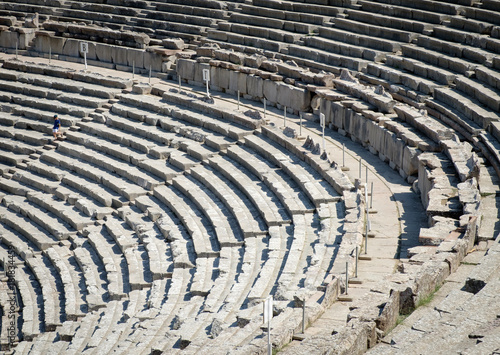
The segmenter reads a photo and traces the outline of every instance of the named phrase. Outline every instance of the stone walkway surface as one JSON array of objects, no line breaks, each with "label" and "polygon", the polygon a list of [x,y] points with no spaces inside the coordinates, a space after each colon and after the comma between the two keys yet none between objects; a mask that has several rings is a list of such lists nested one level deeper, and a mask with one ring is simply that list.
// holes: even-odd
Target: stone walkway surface
[{"label": "stone walkway surface", "polygon": [[[376,283],[395,271],[400,258],[406,258],[407,249],[418,244],[419,227],[425,227],[427,223],[426,215],[418,195],[413,192],[410,185],[395,171],[363,147],[338,133],[327,129],[325,133],[325,146],[329,159],[341,166],[345,164],[346,172],[352,181],[359,178],[363,185],[367,181],[368,192],[373,182],[372,211],[369,215],[371,227],[367,250],[361,249],[358,267],[358,283],[350,283],[347,295],[354,299],[362,296]],[[350,301],[338,301],[324,315],[306,329],[305,337],[322,334],[326,335],[345,325]],[[318,122],[303,120],[302,140],[309,136],[316,143],[322,144],[321,129]],[[238,110],[236,97],[217,92],[211,92],[217,106]],[[266,117],[270,124],[279,127],[284,127],[283,111],[268,106]],[[99,67],[89,67],[88,71],[105,75],[131,78],[133,74]],[[241,99],[240,111],[252,110],[263,111],[262,103]],[[51,64],[77,70],[84,70],[83,64],[52,60]],[[299,117],[287,113],[286,126],[299,131]],[[178,84],[153,77],[150,81],[151,85],[167,85],[177,89]],[[282,353],[293,353],[300,342],[294,340]],[[195,91],[200,94],[204,93],[204,88],[190,86],[183,84],[182,89]],[[23,60],[48,64],[48,59],[35,57],[25,58]],[[135,75],[135,80],[146,83],[149,81],[148,77]],[[0,60],[13,59],[14,56],[1,53]],[[342,145],[345,145],[345,154],[343,154]],[[362,168],[359,172],[360,160]]]}]

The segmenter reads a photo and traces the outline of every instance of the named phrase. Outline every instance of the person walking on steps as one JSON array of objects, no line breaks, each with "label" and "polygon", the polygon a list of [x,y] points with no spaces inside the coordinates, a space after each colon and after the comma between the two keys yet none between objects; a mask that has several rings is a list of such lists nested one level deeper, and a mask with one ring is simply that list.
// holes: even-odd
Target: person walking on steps
[{"label": "person walking on steps", "polygon": [[56,140],[58,135],[62,136],[62,132],[60,132],[61,123],[59,119],[57,114],[55,114],[54,117],[54,121],[53,132],[54,140]]}]

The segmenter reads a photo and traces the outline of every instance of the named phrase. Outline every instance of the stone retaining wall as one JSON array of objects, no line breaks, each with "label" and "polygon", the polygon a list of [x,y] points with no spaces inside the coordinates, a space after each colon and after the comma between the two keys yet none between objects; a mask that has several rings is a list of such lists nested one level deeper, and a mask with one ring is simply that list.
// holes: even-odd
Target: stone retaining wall
[{"label": "stone retaining wall", "polygon": [[[84,39],[80,39],[55,36],[54,32],[29,28],[21,28],[0,26],[0,48],[14,49],[17,41],[19,51],[27,50],[33,54],[47,56],[50,52],[53,58],[57,58],[62,60],[82,62],[84,56],[80,49],[80,42],[88,42],[87,60],[89,65],[105,67],[119,70],[128,71],[134,66],[137,73],[146,72],[150,69],[156,72],[168,72],[175,61],[179,49],[168,49],[162,46],[146,46],[143,42],[136,48],[122,46]],[[127,35],[134,40],[134,33]],[[143,37],[139,38],[144,42]],[[122,32],[118,33],[123,36]]]}]

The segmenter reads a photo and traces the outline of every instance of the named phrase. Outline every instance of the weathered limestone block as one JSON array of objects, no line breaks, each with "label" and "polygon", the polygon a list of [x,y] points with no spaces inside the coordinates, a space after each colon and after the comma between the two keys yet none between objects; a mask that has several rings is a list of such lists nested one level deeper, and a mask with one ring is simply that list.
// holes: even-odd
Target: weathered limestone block
[{"label": "weathered limestone block", "polygon": [[419,111],[411,107],[406,106],[402,105],[398,105],[394,107],[394,109],[400,119],[407,122],[412,126],[425,133],[425,134],[436,142],[454,137],[454,132],[450,129],[435,120],[431,120]]},{"label": "weathered limestone block", "polygon": [[305,111],[309,107],[311,98],[311,93],[307,90],[283,83],[280,85],[278,85],[278,103],[293,109],[296,111]]},{"label": "weathered limestone block", "polygon": [[[53,37],[52,33],[48,33],[44,31],[38,31],[37,35],[33,41],[33,44],[36,51],[41,52],[46,52],[47,48],[51,48],[52,54],[62,54],[64,45],[67,39],[60,37]],[[4,32],[0,32],[0,47],[7,47],[2,44],[2,37],[4,34]]]},{"label": "weathered limestone block", "polygon": [[432,219],[436,222],[432,227],[428,228],[420,228],[419,237],[419,242],[423,245],[438,245],[442,242],[448,238],[453,237],[449,235],[459,227],[459,221],[455,219],[437,216]]},{"label": "weathered limestone block", "polygon": [[264,96],[263,88],[264,86],[264,80],[259,76],[252,75],[248,75],[247,78],[246,83],[247,87],[246,88],[246,92],[251,96],[260,98]]},{"label": "weathered limestone block", "polygon": [[131,48],[127,48],[126,51],[126,61],[119,64],[127,65],[131,67],[133,66],[136,68],[146,68],[144,61],[145,52],[143,50],[139,49]]},{"label": "weathered limestone block", "polygon": [[0,25],[3,26],[7,26],[9,27],[15,25],[17,21],[17,18],[14,16],[2,16],[0,19]]},{"label": "weathered limestone block", "polygon": [[194,80],[195,66],[198,66],[197,65],[196,61],[188,59],[178,59],[176,68],[177,72],[178,75],[185,80],[191,81]]},{"label": "weathered limestone block", "polygon": [[244,65],[247,66],[254,68],[261,68],[259,67],[263,64],[262,63],[266,58],[266,57],[261,55],[255,54],[254,54],[250,56],[246,56],[244,60]]},{"label": "weathered limestone block", "polygon": [[276,103],[278,100],[278,87],[277,87],[279,83],[271,81],[272,80],[264,80],[263,87],[263,92],[264,96],[268,101]]},{"label": "weathered limestone block", "polygon": [[418,174],[418,168],[419,164],[418,157],[422,152],[419,149],[407,146],[405,146],[403,151],[402,166],[403,171],[409,176],[413,175]]},{"label": "weathered limestone block", "polygon": [[229,85],[228,89],[233,91],[236,92],[239,90],[241,94],[246,94],[246,87],[247,89],[246,80],[248,75],[235,71],[229,71]]},{"label": "weathered limestone block", "polygon": [[332,103],[332,115],[334,120],[333,121],[334,126],[338,129],[346,130],[345,129],[345,122],[350,120],[351,115],[352,117],[353,111],[345,107],[343,103],[339,102],[334,102],[336,103]]},{"label": "weathered limestone block", "polygon": [[452,161],[461,181],[465,181],[470,178],[479,176],[479,172],[480,166],[478,161],[477,156],[472,150],[473,149],[471,144],[467,142],[460,142],[457,140],[447,140],[442,142],[446,148],[445,152],[450,159]]},{"label": "weathered limestone block", "polygon": [[350,311],[347,317],[347,323],[353,319],[357,319],[364,322],[370,321],[375,321],[379,317],[380,313],[380,307],[388,300],[388,295],[383,293],[373,292],[367,292],[362,298],[355,302],[350,307]]},{"label": "weathered limestone block", "polygon": [[373,148],[375,152],[381,152],[382,147],[386,144],[384,142],[386,138],[386,135],[384,131],[376,122],[369,120],[368,120],[366,124],[367,129],[368,133],[368,137],[367,138],[371,147]]},{"label": "weathered limestone block", "polygon": [[485,256],[481,259],[480,263],[476,266],[467,279],[465,285],[465,290],[469,292],[476,293],[480,291],[492,278],[496,274],[497,274],[500,267],[500,248],[498,248],[498,244],[496,244],[490,248]]},{"label": "weathered limestone block", "polygon": [[163,46],[168,49],[172,49],[181,50],[185,48],[186,46],[184,42],[181,38],[166,38],[168,39],[163,39],[162,42]]},{"label": "weathered limestone block", "polygon": [[[103,47],[107,47],[107,48],[103,50],[109,55],[111,59],[110,62],[117,64],[124,65],[128,64],[127,57],[128,48],[119,47],[115,46],[100,46]],[[137,65],[136,68],[138,68]],[[95,58],[90,58],[93,59]]]},{"label": "weathered limestone block", "polygon": [[[151,68],[152,71],[162,72],[163,57],[160,55],[152,51],[148,50],[144,52],[144,62],[143,66],[144,68],[149,70]],[[126,59],[123,63],[127,63]],[[120,63],[116,63],[115,61],[115,64],[122,64]]]},{"label": "weathered limestone block", "polygon": [[211,84],[215,87],[222,88],[227,88],[229,87],[230,73],[228,70],[220,67],[211,66],[210,69]]},{"label": "weathered limestone block", "polygon": [[435,291],[437,286],[441,285],[444,281],[450,274],[450,270],[449,266],[446,262],[440,261],[432,261],[424,264],[415,275],[416,290],[415,299],[415,304],[418,304],[421,299],[426,297],[430,294]]},{"label": "weathered limestone block", "polygon": [[329,350],[328,354],[361,354],[366,353],[367,349],[375,345],[377,337],[376,334],[376,326],[375,322],[365,322],[358,320],[353,320],[344,328],[338,333],[333,336],[332,342],[333,346]]},{"label": "weathered limestone block", "polygon": [[458,194],[460,203],[464,206],[464,214],[478,214],[479,209],[481,200],[481,196],[477,185],[477,181],[474,177],[468,180],[457,185],[458,189]]},{"label": "weathered limestone block", "polygon": [[287,62],[285,63],[278,63],[276,64],[279,75],[280,74],[286,77],[297,79],[301,79],[301,74],[304,69],[303,69],[293,62],[291,63]]}]

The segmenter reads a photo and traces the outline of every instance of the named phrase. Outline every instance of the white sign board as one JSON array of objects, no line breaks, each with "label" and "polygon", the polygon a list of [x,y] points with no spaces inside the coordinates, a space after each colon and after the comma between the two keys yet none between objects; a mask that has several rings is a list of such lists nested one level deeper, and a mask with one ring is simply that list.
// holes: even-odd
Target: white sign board
[{"label": "white sign board", "polygon": [[203,81],[207,81],[206,82],[210,81],[210,73],[209,69],[203,69],[202,74],[203,72]]},{"label": "white sign board", "polygon": [[325,115],[322,113],[320,113],[320,126],[323,128],[325,128]]},{"label": "white sign board", "polygon": [[82,53],[88,53],[88,42],[80,42],[80,48]]},{"label": "white sign board", "polygon": [[273,317],[273,298],[274,297],[270,296],[269,297],[268,296],[263,304],[263,316],[264,324],[268,324]]}]

